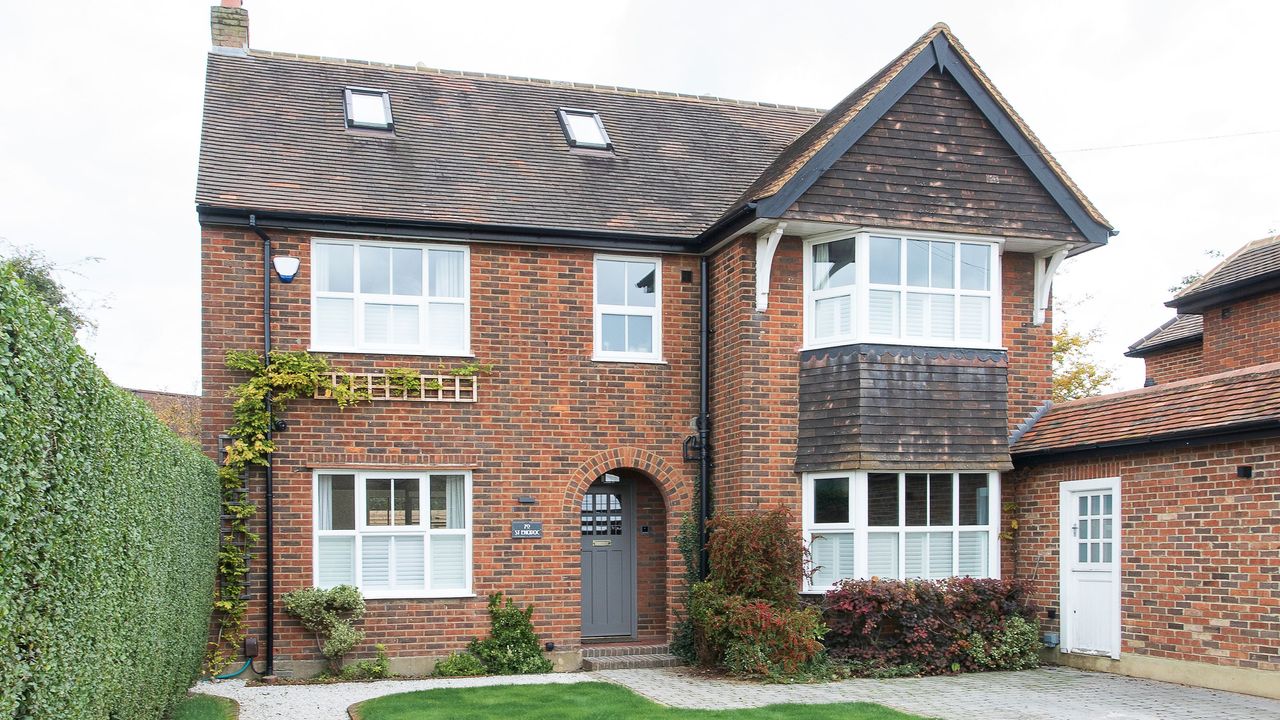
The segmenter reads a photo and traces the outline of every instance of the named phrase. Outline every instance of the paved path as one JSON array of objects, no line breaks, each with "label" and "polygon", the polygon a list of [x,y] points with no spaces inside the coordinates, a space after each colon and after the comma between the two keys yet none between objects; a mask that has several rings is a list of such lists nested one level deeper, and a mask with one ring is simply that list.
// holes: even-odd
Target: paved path
[{"label": "paved path", "polygon": [[309,719],[342,720],[350,704],[382,695],[434,688],[546,683],[570,683],[602,680],[622,685],[656,701],[681,708],[744,708],[779,703],[875,702],[922,716],[950,720],[1280,720],[1280,701],[1058,667],[1028,671],[885,680],[861,679],[815,685],[770,685],[705,677],[681,668],[629,670],[527,676],[391,681],[300,686],[245,687],[244,682],[201,683],[195,691],[234,698],[241,703],[241,720]]}]

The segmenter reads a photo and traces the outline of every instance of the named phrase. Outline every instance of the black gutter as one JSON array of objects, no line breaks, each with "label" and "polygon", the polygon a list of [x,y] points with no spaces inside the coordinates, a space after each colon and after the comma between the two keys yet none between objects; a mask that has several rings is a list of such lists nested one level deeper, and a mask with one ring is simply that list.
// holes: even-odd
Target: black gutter
[{"label": "black gutter", "polygon": [[699,503],[697,529],[698,537],[698,577],[704,581],[709,573],[709,560],[706,546],[707,534],[706,529],[711,510],[710,493],[710,476],[712,464],[710,443],[709,388],[710,377],[709,370],[710,357],[709,288],[708,256],[700,257],[700,287],[699,292],[700,314],[699,362],[699,414],[697,422],[699,445],[699,482],[698,491]]},{"label": "black gutter", "polygon": [[[265,477],[265,503],[266,507],[265,524],[266,554],[266,655],[264,675],[272,675],[274,668],[274,598],[273,515],[273,455],[269,452],[266,456]],[[272,349],[271,334],[271,300],[270,293],[272,269],[271,248],[271,238],[258,226],[256,216],[251,214],[248,218],[248,226],[263,240],[263,285],[264,362],[269,363]],[[266,412],[270,423],[272,406],[270,392],[265,399]],[[266,439],[269,443],[273,432],[269,423]]]},{"label": "black gutter", "polygon": [[1130,349],[1123,353],[1124,357],[1135,358],[1143,358],[1150,354],[1171,349],[1185,345],[1202,344],[1203,340],[1203,332],[1197,334],[1134,349]]},{"label": "black gutter", "polygon": [[1176,309],[1180,314],[1200,314],[1213,307],[1249,297],[1255,295],[1280,289],[1280,276],[1254,277],[1178,297],[1164,303],[1168,307]]},{"label": "black gutter", "polygon": [[1062,448],[1054,448],[1025,452],[1011,452],[1012,457],[1016,466],[1041,464],[1081,454],[1100,455],[1112,455],[1157,449],[1170,446],[1185,447],[1270,437],[1280,434],[1280,419],[1268,419],[1209,429],[1199,428],[1167,434],[1085,444]]},{"label": "black gutter", "polygon": [[698,254],[702,250],[696,237],[662,236],[580,230],[510,226],[487,226],[479,230],[473,224],[395,220],[381,220],[354,216],[277,212],[261,212],[246,208],[219,208],[197,205],[198,219],[201,224],[252,228],[251,219],[256,219],[256,227],[359,235],[420,237],[427,236],[449,240],[546,246],[575,247],[681,254]]},{"label": "black gutter", "polygon": [[730,237],[756,219],[757,203],[753,201],[745,204],[725,215],[699,234],[695,241],[701,254],[706,254],[713,247],[722,240]]}]

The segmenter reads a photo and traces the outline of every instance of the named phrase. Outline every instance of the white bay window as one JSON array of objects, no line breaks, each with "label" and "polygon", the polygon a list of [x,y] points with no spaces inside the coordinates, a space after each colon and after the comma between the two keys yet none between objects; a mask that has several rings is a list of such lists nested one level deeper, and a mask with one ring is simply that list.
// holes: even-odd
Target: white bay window
[{"label": "white bay window", "polygon": [[804,476],[804,533],[810,549],[812,577],[805,590],[823,593],[842,579],[861,578],[937,579],[956,576],[998,577],[999,486],[996,472],[858,472],[854,473],[815,473]]},{"label": "white bay window", "polygon": [[343,584],[354,585],[370,598],[452,597],[471,595],[471,566],[470,475],[464,472],[410,473],[334,472],[317,472],[314,491],[315,504],[314,585],[326,588]]},{"label": "white bay window", "polygon": [[392,243],[376,243],[316,239],[312,245],[312,348],[318,350],[444,355],[469,355],[469,256],[467,247]]},{"label": "white bay window", "polygon": [[855,342],[882,342],[934,346],[991,348],[1000,346],[999,249],[997,243],[975,240],[952,240],[879,233],[860,233],[850,237],[808,240],[805,249],[805,347],[824,347]]}]

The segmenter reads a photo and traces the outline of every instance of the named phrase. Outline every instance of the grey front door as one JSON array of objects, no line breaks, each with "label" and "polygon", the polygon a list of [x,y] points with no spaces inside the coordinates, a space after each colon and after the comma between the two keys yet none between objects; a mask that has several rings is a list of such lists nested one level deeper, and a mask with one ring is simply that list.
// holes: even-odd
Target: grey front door
[{"label": "grey front door", "polygon": [[633,636],[635,630],[635,566],[632,541],[632,525],[634,517],[630,484],[624,480],[618,483],[592,485],[584,495],[581,504],[581,604],[583,637]]}]

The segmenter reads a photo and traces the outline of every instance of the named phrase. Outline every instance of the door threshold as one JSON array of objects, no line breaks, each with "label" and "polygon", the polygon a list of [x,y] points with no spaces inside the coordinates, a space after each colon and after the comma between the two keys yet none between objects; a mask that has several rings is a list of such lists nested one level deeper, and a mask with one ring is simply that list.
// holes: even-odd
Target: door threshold
[{"label": "door threshold", "polygon": [[581,638],[581,643],[584,644],[635,643],[639,642],[638,638],[628,635],[622,636],[609,636],[587,637]]}]

